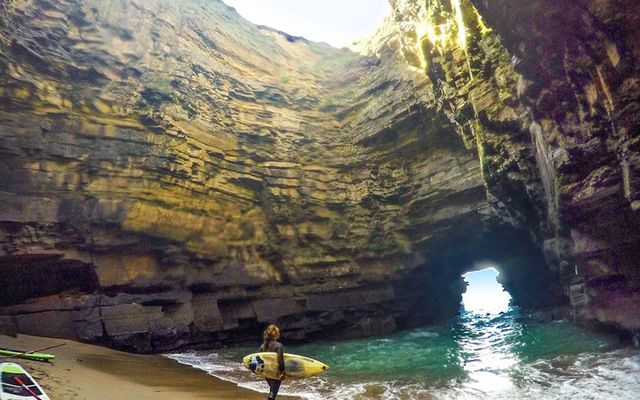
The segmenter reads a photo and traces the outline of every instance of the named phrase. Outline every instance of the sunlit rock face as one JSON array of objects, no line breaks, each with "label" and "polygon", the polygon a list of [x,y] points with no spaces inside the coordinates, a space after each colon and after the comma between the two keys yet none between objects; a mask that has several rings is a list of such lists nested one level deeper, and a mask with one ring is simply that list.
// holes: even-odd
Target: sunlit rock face
[{"label": "sunlit rock face", "polygon": [[394,3],[395,16],[404,38],[403,47],[407,62],[426,71],[436,94],[462,137],[476,145],[490,200],[496,216],[528,230],[543,249],[547,266],[569,293],[577,319],[598,321],[631,330],[640,328],[640,272],[636,254],[640,240],[639,187],[640,78],[638,74],[640,26],[638,2],[583,1],[574,3],[545,1],[432,1],[420,2],[399,0]]},{"label": "sunlit rock face", "polygon": [[611,301],[631,303],[639,285],[632,253],[638,242],[637,189],[637,44],[632,17],[605,4],[591,4],[590,20],[576,10],[550,9],[583,30],[556,23],[536,5],[522,3],[522,23],[510,20],[511,3],[491,2],[491,7],[467,2],[395,0],[392,16],[359,54],[253,26],[217,0],[111,0],[79,1],[15,0],[2,3],[0,38],[1,100],[0,159],[4,173],[0,178],[0,230],[1,314],[10,315],[21,332],[76,338],[139,351],[159,351],[187,344],[253,342],[266,322],[280,323],[290,339],[374,335],[423,322],[454,311],[463,287],[460,276],[474,261],[489,260],[501,265],[501,282],[522,306],[560,302],[578,264],[579,276],[589,278],[594,305],[583,312],[632,328],[629,318],[608,312]]},{"label": "sunlit rock face", "polygon": [[[429,306],[425,264],[427,242],[448,232],[481,230],[479,210],[487,204],[479,163],[441,113],[433,108],[434,98],[422,73],[412,70],[390,48],[378,57],[361,55],[252,26],[219,1],[95,1],[12,1],[3,6],[1,65],[4,79],[0,151],[4,173],[1,183],[2,258],[4,314],[14,315],[22,332],[74,337],[142,351],[159,350],[189,343],[254,341],[265,322],[280,322],[290,339],[321,335],[358,336],[387,332],[441,311]],[[74,277],[51,280],[51,276]]]}]

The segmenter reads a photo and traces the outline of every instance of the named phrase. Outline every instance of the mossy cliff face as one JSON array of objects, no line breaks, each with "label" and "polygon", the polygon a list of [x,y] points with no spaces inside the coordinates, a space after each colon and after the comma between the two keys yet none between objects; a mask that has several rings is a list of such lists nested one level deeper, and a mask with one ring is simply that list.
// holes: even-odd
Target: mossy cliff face
[{"label": "mossy cliff face", "polygon": [[[569,288],[577,319],[595,320],[626,329],[640,329],[640,270],[637,257],[640,239],[640,58],[640,3],[632,1],[587,0],[568,5],[555,2],[516,2],[508,5],[497,2],[474,2],[486,20],[501,37],[505,47],[513,57],[518,75],[517,95],[528,114],[524,119],[534,145],[536,163],[544,193],[546,216],[542,231],[543,244],[550,266],[557,266],[561,281]],[[580,298],[581,287],[586,291],[586,299]]]},{"label": "mossy cliff face", "polygon": [[441,311],[430,305],[429,279],[425,251],[432,238],[460,230],[481,231],[479,210],[487,203],[478,161],[435,109],[429,83],[390,51],[380,57],[365,56],[254,27],[219,1],[14,1],[4,5],[1,66],[4,76],[1,145],[4,174],[1,184],[2,267],[6,277],[2,313],[14,315],[19,331],[70,337],[144,351],[159,350],[189,343],[254,341],[266,322],[279,322],[291,339],[331,334],[342,337],[388,332]]},{"label": "mossy cliff face", "polygon": [[[564,26],[557,32],[545,28],[546,10],[524,3],[518,35],[506,13],[512,6],[496,3],[395,1],[394,14],[358,54],[253,26],[219,1],[124,0],[80,1],[15,0],[2,3],[0,45],[1,88],[0,161],[5,172],[0,179],[0,270],[4,276],[1,314],[8,315],[22,332],[77,338],[140,351],[158,351],[187,344],[253,341],[266,322],[280,323],[290,339],[373,335],[422,322],[453,310],[461,292],[459,274],[485,258],[502,264],[505,284],[521,305],[555,303],[572,281],[575,263],[581,276],[601,279],[593,289],[594,305],[606,290],[631,303],[638,284],[630,254],[637,243],[637,129],[636,122],[637,54],[632,25],[605,4],[590,4],[591,24],[579,13],[581,31]],[[586,308],[600,319],[614,319],[604,306]],[[633,330],[631,320],[613,321]],[[575,16],[552,7],[563,19]],[[616,36],[604,34],[617,25]]]},{"label": "mossy cliff face", "polygon": [[636,255],[640,238],[639,189],[640,185],[639,121],[640,99],[638,2],[581,1],[575,3],[544,1],[475,1],[461,0],[417,2],[399,0],[394,3],[396,26],[402,33],[404,58],[417,68],[425,70],[438,101],[465,142],[476,146],[494,217],[527,230],[543,250],[547,268],[571,299],[575,318],[585,321],[598,321],[620,328],[634,330],[640,328],[640,272]]}]

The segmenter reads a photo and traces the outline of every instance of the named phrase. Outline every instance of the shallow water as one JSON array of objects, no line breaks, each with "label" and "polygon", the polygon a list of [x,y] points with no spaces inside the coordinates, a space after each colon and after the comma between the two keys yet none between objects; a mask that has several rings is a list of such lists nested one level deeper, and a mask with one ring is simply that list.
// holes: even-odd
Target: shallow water
[{"label": "shallow water", "polygon": [[[464,311],[449,322],[404,332],[381,338],[322,343],[287,347],[286,352],[306,355],[329,364],[332,368],[323,376],[300,381],[286,381],[280,393],[295,395],[308,399],[540,399],[637,399],[640,393],[640,351],[620,344],[615,337],[586,332],[565,321],[543,323],[524,315],[515,307],[506,312],[489,314]],[[242,356],[257,350],[245,348],[208,352],[192,352],[169,355],[175,360],[204,370],[215,376],[254,390],[266,392],[266,384],[241,366]]]}]

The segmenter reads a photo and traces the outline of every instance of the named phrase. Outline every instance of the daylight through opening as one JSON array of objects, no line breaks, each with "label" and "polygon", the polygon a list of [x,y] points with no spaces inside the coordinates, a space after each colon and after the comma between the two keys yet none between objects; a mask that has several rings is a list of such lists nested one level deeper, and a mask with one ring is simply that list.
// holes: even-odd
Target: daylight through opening
[{"label": "daylight through opening", "polygon": [[293,36],[300,36],[313,41],[324,42],[339,48],[369,37],[382,23],[384,19],[391,11],[388,0],[351,0],[347,1],[339,0],[310,1],[288,0],[222,0],[228,5],[235,8],[243,17],[256,24],[263,25],[286,33]]},{"label": "daylight through opening", "polygon": [[465,311],[480,313],[494,313],[505,312],[508,310],[511,297],[510,295],[497,280],[499,273],[494,267],[488,267],[481,270],[469,272],[462,275],[467,286],[466,290],[462,297],[462,304]]}]

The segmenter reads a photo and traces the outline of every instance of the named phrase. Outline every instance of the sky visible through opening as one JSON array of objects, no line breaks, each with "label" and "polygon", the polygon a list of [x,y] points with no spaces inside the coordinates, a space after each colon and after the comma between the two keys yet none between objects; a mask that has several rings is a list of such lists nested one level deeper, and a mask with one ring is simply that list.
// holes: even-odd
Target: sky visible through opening
[{"label": "sky visible through opening", "polygon": [[467,290],[463,295],[463,304],[466,311],[481,313],[497,313],[507,311],[511,297],[496,279],[499,274],[497,270],[493,267],[489,267],[484,269],[463,274],[462,276],[468,284]]},{"label": "sky visible through opening", "polygon": [[265,25],[295,36],[301,36],[313,41],[328,43],[335,47],[344,47],[373,33],[390,11],[389,0],[223,0],[226,4],[235,8],[243,17],[257,25]]}]

